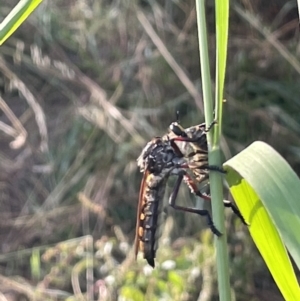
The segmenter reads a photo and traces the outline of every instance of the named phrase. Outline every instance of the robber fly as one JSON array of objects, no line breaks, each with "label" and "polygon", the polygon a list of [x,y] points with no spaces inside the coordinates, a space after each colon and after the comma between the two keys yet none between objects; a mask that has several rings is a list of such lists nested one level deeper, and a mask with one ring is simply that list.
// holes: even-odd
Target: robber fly
[{"label": "robber fly", "polygon": [[[136,256],[139,250],[143,252],[144,257],[151,266],[154,267],[154,260],[157,248],[157,242],[160,234],[158,229],[160,224],[159,220],[163,207],[163,198],[167,181],[170,175],[174,175],[178,177],[172,193],[169,199],[169,205],[177,210],[194,213],[198,214],[202,216],[206,216],[208,224],[212,232],[218,236],[222,235],[215,226],[211,217],[208,211],[204,209],[192,208],[179,206],[175,203],[180,185],[183,178],[193,191],[198,191],[196,184],[187,171],[189,167],[185,158],[174,141],[166,137],[162,138],[155,138],[148,143],[137,160],[137,163],[143,173],[143,177],[140,189],[136,228],[135,249]],[[199,190],[198,195],[202,196]]]},{"label": "robber fly", "polygon": [[[177,141],[186,142],[192,150],[189,153],[185,148],[183,156],[188,158],[188,167],[193,173],[197,182],[200,183],[208,179],[210,170],[225,173],[225,172],[221,167],[209,165],[208,160],[207,132],[217,123],[214,120],[207,129],[205,123],[204,123],[184,129],[178,122],[174,122],[169,126],[170,133],[166,136],[172,141]],[[198,188],[196,184],[187,177],[183,177],[183,179],[187,184],[190,188],[193,193],[202,198],[206,200],[211,200],[211,196],[201,193]],[[232,209],[232,210],[240,219],[245,225],[248,225],[239,210],[231,201],[227,200],[223,200],[224,206]],[[177,186],[178,184],[178,190],[182,180],[179,176]]]}]

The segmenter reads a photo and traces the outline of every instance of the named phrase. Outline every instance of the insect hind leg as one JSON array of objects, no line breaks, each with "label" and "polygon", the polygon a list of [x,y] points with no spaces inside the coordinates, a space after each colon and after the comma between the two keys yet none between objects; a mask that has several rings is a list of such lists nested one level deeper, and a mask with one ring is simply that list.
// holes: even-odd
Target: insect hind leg
[{"label": "insect hind leg", "polygon": [[[171,194],[169,200],[169,204],[173,209],[181,211],[193,213],[206,217],[208,226],[209,226],[211,230],[216,236],[220,237],[222,234],[215,226],[211,216],[208,210],[188,207],[179,206],[175,203],[181,183],[185,174],[184,173],[179,175],[174,186],[173,192]],[[199,190],[197,191],[201,196],[205,196],[201,194]]]},{"label": "insect hind leg", "polygon": [[231,209],[236,216],[240,218],[239,219],[243,222],[242,223],[248,226],[250,225],[245,221],[245,220],[239,209],[230,201],[228,200],[223,200],[223,203],[226,208],[231,208]]},{"label": "insect hind leg", "polygon": [[[203,193],[201,193],[194,181],[189,175],[189,174],[186,173],[184,176],[184,180],[190,189],[192,193],[205,200],[211,201],[211,199],[210,195]],[[224,207],[228,208],[232,208],[231,209],[236,216],[242,221],[242,223],[248,226],[248,224],[245,220],[238,208],[235,205],[235,204],[228,200],[223,200]]]}]

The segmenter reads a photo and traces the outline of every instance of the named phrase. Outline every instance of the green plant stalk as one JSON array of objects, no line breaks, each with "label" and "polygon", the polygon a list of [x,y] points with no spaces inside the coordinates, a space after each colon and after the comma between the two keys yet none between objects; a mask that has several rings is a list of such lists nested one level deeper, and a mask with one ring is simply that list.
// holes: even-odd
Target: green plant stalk
[{"label": "green plant stalk", "polygon": [[[229,269],[227,243],[225,228],[224,210],[223,201],[223,192],[222,179],[220,174],[215,172],[210,172],[210,182],[212,201],[212,207],[213,219],[216,226],[223,234],[220,238],[215,238],[217,265],[218,284],[219,294],[220,301],[230,301],[231,299],[229,277]],[[205,5],[204,0],[196,0],[197,20],[200,57],[200,66],[201,72],[203,93],[205,118],[207,127],[213,120],[212,97],[212,89],[209,62],[205,11]],[[217,103],[216,111],[218,124],[214,127],[214,143],[212,144],[213,132],[208,132],[209,158],[209,164],[214,165],[221,166],[221,160],[219,144],[220,136],[221,114],[221,109]]]}]

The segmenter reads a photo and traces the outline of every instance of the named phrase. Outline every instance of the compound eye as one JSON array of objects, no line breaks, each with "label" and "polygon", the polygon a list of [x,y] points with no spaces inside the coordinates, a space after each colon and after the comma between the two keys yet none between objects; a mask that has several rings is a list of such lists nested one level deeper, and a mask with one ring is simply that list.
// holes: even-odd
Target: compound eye
[{"label": "compound eye", "polygon": [[187,137],[187,134],[185,133],[184,128],[180,126],[177,122],[173,122],[169,127],[170,131],[172,131],[175,135],[183,137]]}]

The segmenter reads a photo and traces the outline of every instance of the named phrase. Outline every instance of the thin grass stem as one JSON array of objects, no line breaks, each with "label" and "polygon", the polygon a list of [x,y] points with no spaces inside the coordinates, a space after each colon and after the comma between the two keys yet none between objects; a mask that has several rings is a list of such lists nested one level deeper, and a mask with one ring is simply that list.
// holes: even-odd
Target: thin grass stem
[{"label": "thin grass stem", "polygon": [[[225,229],[224,209],[222,201],[223,199],[223,194],[222,179],[220,174],[215,172],[210,172],[210,181],[212,201],[212,210],[214,223],[223,234],[220,238],[215,238],[217,266],[219,297],[221,301],[230,301],[231,299],[229,277],[229,270],[227,244]],[[206,22],[205,11],[205,4],[203,0],[196,0],[198,32],[200,57],[200,65],[202,82],[204,106],[206,124],[209,125],[213,119],[212,90],[208,51]],[[220,130],[218,130],[221,120],[221,114],[217,114],[218,122],[214,131],[208,133],[209,159],[209,164],[221,166],[220,148],[218,143],[220,139]],[[222,112],[222,108],[218,108],[219,103],[217,101],[217,108],[218,112]],[[214,139],[214,144],[211,143]],[[216,84],[219,84],[217,80]]]}]

